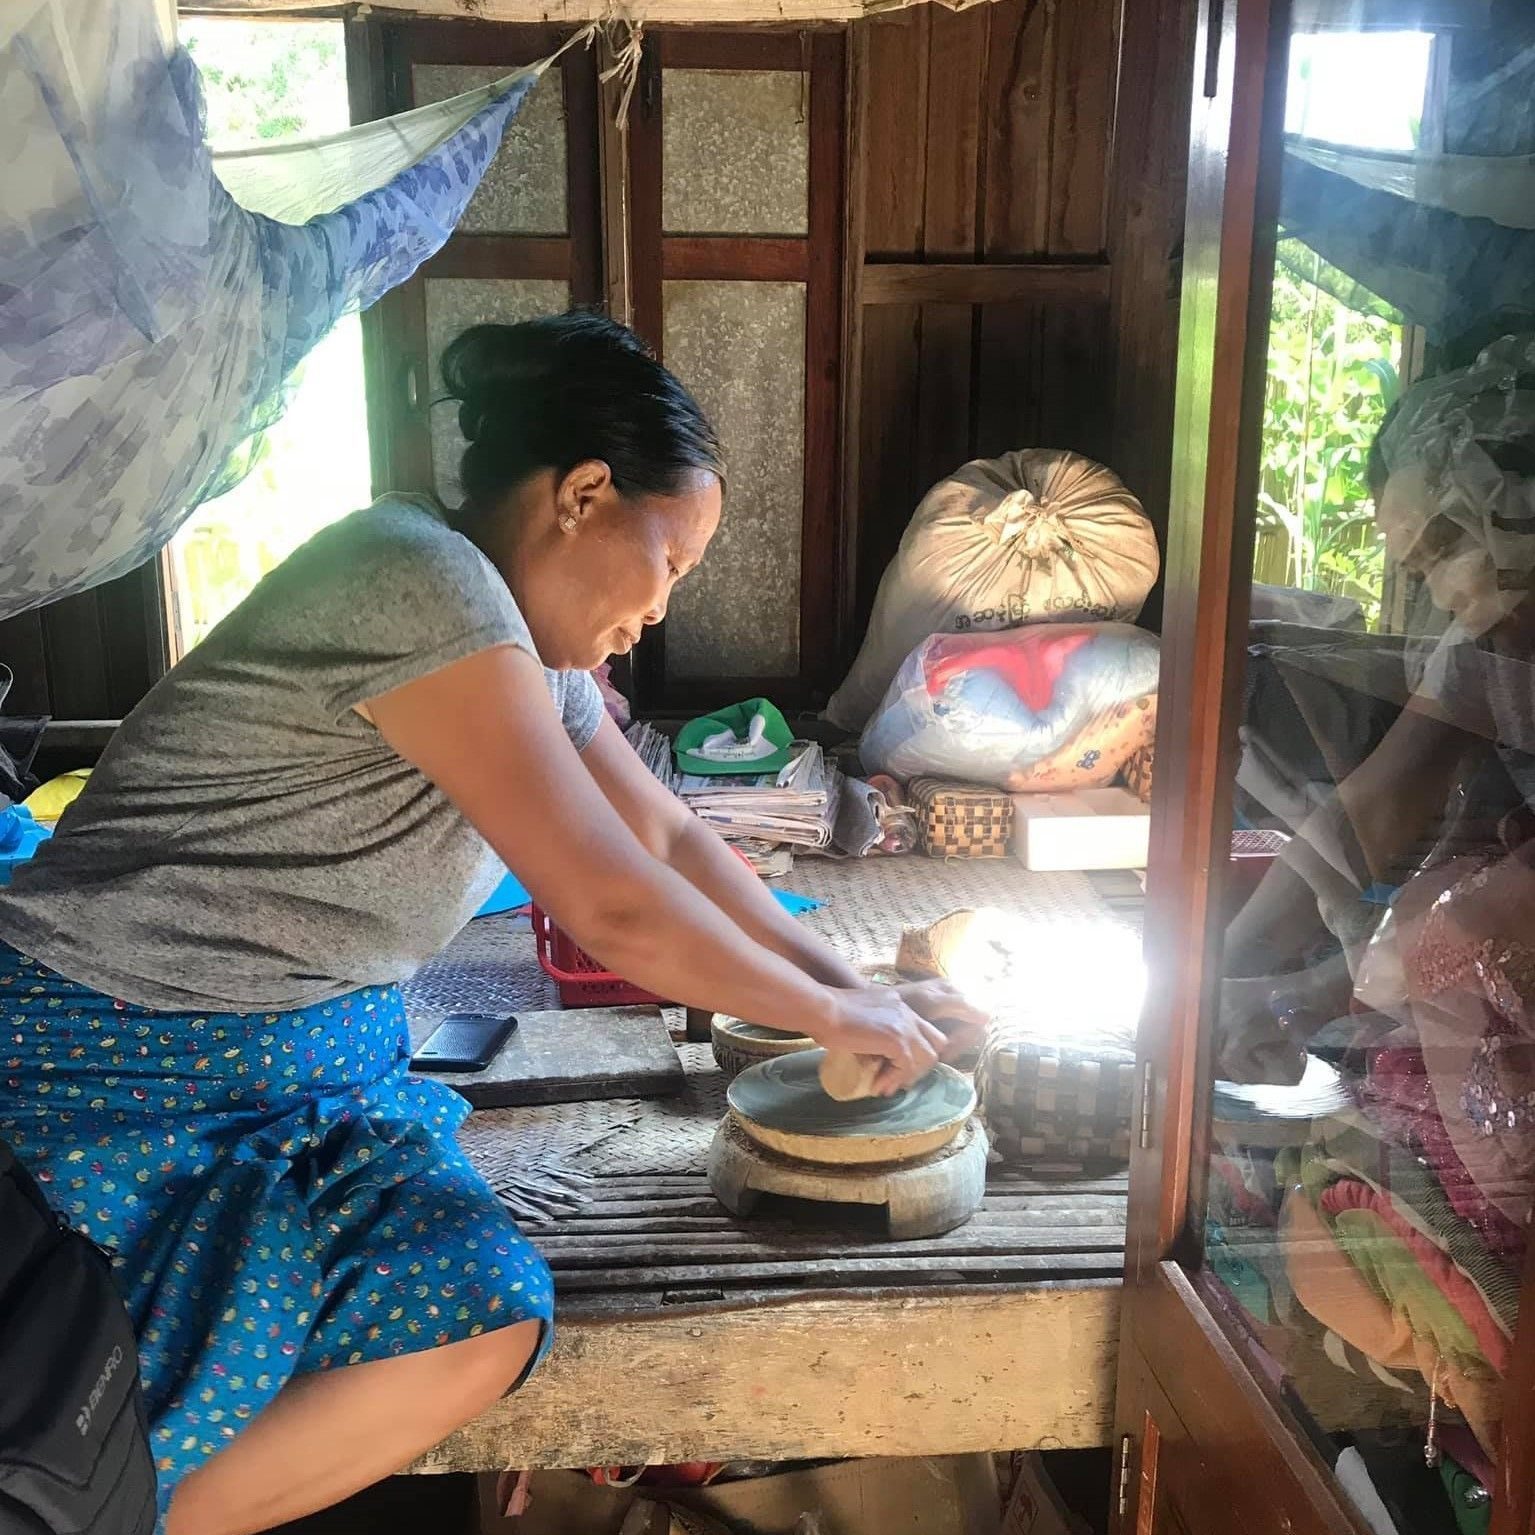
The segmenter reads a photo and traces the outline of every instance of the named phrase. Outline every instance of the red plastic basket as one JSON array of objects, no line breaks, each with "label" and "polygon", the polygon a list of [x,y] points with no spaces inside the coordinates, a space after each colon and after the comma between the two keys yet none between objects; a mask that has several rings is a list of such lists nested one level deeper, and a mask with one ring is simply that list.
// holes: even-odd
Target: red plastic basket
[{"label": "red plastic basket", "polygon": [[1289,835],[1276,830],[1262,829],[1243,829],[1234,831],[1231,839],[1230,870],[1227,892],[1228,911],[1232,916],[1248,901],[1290,840]]},{"label": "red plastic basket", "polygon": [[668,1006],[668,1002],[627,982],[621,977],[604,969],[560,929],[545,912],[534,905],[531,916],[540,967],[556,982],[562,1007],[573,1008],[653,1005]]}]

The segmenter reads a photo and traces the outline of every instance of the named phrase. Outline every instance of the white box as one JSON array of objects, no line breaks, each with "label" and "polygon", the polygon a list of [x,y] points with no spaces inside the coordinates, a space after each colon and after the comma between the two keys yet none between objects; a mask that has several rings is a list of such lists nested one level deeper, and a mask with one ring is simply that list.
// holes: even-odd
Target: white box
[{"label": "white box", "polygon": [[1148,861],[1150,810],[1133,792],[1120,786],[1059,793],[1016,794],[1012,798],[1014,809],[1013,852],[1025,867],[1036,872],[1144,869]]}]

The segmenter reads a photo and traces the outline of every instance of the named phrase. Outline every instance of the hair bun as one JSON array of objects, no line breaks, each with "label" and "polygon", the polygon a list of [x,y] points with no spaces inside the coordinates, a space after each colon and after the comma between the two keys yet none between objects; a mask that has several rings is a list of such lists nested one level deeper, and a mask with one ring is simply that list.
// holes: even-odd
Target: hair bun
[{"label": "hair bun", "polygon": [[498,400],[515,391],[536,387],[549,372],[548,348],[541,337],[524,326],[488,323],[467,328],[443,351],[440,366],[447,396],[460,402],[459,423],[466,441],[475,442],[480,436]]},{"label": "hair bun", "polygon": [[696,402],[631,330],[597,313],[573,312],[511,324],[484,323],[467,329],[445,348],[439,364],[447,398],[459,401],[458,424],[468,444],[460,472],[466,498],[486,502],[541,467],[564,471],[586,458],[607,462],[620,493],[673,493],[684,470],[702,469],[724,479],[717,438]]},{"label": "hair bun", "polygon": [[638,336],[598,315],[563,314],[513,324],[483,323],[464,330],[443,352],[440,365],[447,397],[460,401],[460,427],[467,441],[474,442],[483,430],[491,408],[515,393],[537,388],[548,390],[556,376],[566,377],[586,366],[612,365],[615,352],[650,361],[654,355]]}]

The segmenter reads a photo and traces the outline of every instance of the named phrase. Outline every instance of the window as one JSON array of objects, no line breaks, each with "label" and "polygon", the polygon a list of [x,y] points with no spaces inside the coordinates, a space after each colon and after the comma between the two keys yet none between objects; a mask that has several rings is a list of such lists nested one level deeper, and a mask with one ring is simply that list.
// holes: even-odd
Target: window
[{"label": "window", "polygon": [[[1367,470],[1369,448],[1399,390],[1405,335],[1384,304],[1346,281],[1299,240],[1281,241],[1272,299],[1254,579],[1259,582],[1337,597],[1358,604],[1369,627],[1379,626],[1385,586],[1384,546],[1376,524]],[[1332,287],[1346,288],[1355,308],[1334,295]]]},{"label": "window", "polygon": [[[452,237],[414,280],[387,296],[371,317],[381,365],[379,400],[392,488],[430,490],[451,507],[461,500],[456,472],[464,447],[452,404],[443,403],[438,363],[445,345],[469,325],[488,322],[510,323],[598,303],[601,297],[601,239],[598,170],[598,88],[595,63],[588,50],[572,50],[535,84],[503,136],[502,144]],[[384,46],[391,112],[422,105],[482,86],[552,54],[565,37],[553,29],[504,25],[421,24],[386,28]]]},{"label": "window", "polygon": [[[1379,298],[1298,239],[1280,233],[1272,294],[1254,578],[1261,583],[1344,599],[1370,629],[1399,629],[1408,592],[1387,563],[1368,477],[1371,444],[1404,383],[1411,381],[1422,338]],[[1409,153],[1418,148],[1432,107],[1434,37],[1421,31],[1348,32],[1297,32],[1289,52],[1285,128],[1291,144],[1384,155]]]},{"label": "window", "polygon": [[[611,128],[592,50],[574,48],[534,87],[460,228],[414,280],[378,306],[379,354],[394,359],[374,424],[389,439],[388,470],[400,488],[430,488],[453,505],[462,443],[436,371],[442,348],[465,326],[482,321],[514,321],[623,295],[615,307],[695,392],[721,433],[731,478],[728,512],[706,566],[677,591],[667,623],[645,637],[626,680],[639,705],[690,709],[764,692],[790,707],[824,698],[834,680],[833,626],[840,569],[836,533],[841,317],[843,39],[839,32],[654,30],[647,31],[643,66],[626,133]],[[382,28],[391,111],[475,86],[555,51],[568,32],[512,25],[397,23]]]},{"label": "window", "polygon": [[[254,446],[251,472],[232,490],[200,507],[172,539],[164,557],[171,658],[184,654],[247,595],[263,575],[322,527],[372,499],[361,329],[357,316],[348,316],[318,345],[298,371],[287,413]],[[320,135],[345,129],[350,120],[343,23],[335,21],[281,23],[186,19],[180,35],[203,75],[209,138],[215,151]]]}]

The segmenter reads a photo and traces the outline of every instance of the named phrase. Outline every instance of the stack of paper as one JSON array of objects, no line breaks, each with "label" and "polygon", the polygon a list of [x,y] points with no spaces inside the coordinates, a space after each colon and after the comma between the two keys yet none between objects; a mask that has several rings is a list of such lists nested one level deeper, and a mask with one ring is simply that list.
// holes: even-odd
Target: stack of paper
[{"label": "stack of paper", "polygon": [[680,775],[676,791],[700,818],[734,841],[750,840],[817,849],[830,845],[835,811],[840,795],[840,775],[816,743],[796,743],[792,760],[777,774],[716,776]]},{"label": "stack of paper", "polygon": [[669,791],[677,792],[679,777],[673,765],[673,746],[669,738],[646,722],[640,721],[632,725],[626,733],[626,738],[649,770]]},{"label": "stack of paper", "polygon": [[675,769],[671,740],[646,722],[637,722],[627,733],[627,738],[650,772],[699,816],[747,854],[763,875],[788,872],[770,850],[786,847],[824,849],[830,846],[843,777],[815,743],[797,742],[790,762],[778,773],[712,776],[684,774]]},{"label": "stack of paper", "polygon": [[794,866],[794,856],[792,848],[756,839],[741,839],[732,837],[727,840],[734,849],[746,859],[753,870],[762,879],[774,879],[792,874]]}]

